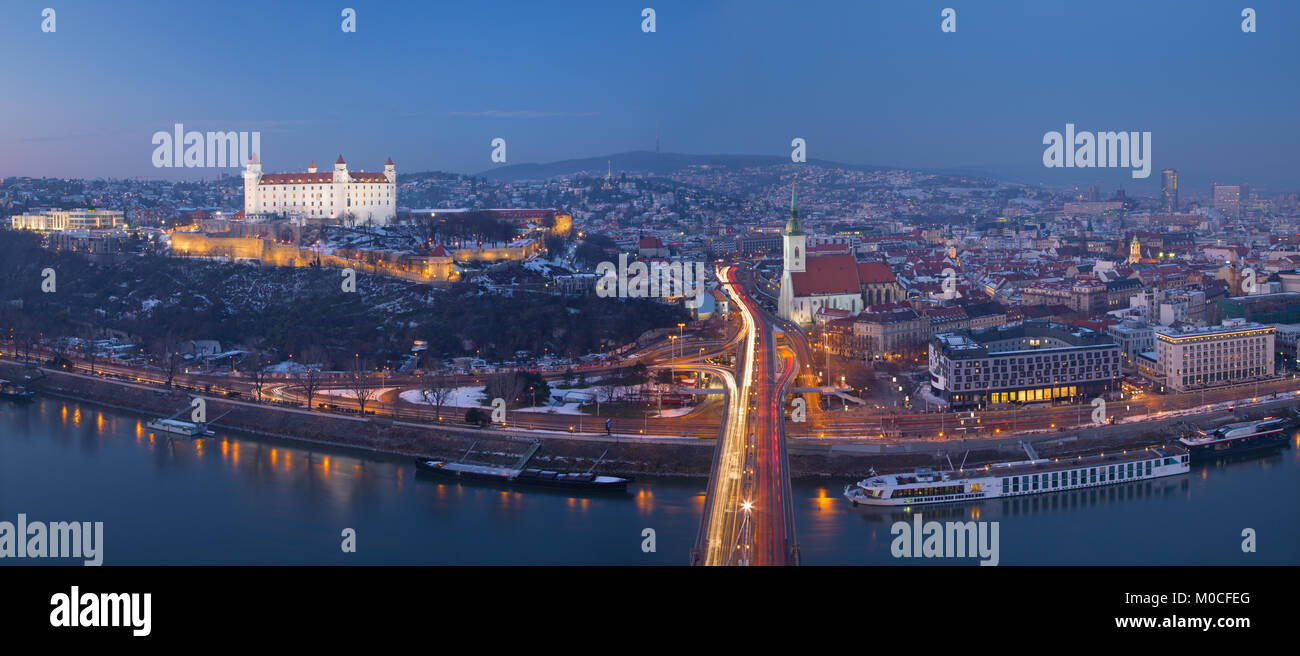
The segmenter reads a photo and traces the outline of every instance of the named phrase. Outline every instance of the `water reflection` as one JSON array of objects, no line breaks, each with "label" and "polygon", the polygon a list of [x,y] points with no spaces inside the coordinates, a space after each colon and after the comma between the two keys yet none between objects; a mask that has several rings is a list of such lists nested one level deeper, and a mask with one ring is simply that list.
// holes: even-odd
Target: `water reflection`
[{"label": "water reflection", "polygon": [[[0,518],[20,512],[91,517],[109,525],[109,563],[528,563],[683,564],[696,535],[704,503],[704,480],[638,478],[623,496],[580,496],[561,490],[503,488],[496,485],[416,478],[408,459],[236,435],[220,430],[210,439],[190,441],[148,431],[142,417],[46,398],[24,407],[0,405]],[[1117,558],[1160,563],[1175,557],[1197,562],[1231,562],[1227,546],[1205,539],[1206,534],[1239,535],[1241,526],[1274,526],[1286,547],[1254,562],[1300,563],[1295,506],[1300,463],[1299,432],[1280,451],[1193,465],[1192,475],[969,504],[899,508],[850,507],[838,482],[795,483],[796,526],[805,561],[810,564],[893,562],[888,553],[891,524],[919,513],[938,521],[1003,521],[1004,563],[1103,562]],[[1162,542],[1116,550],[1118,528],[1149,532],[1158,525]],[[346,559],[337,547],[341,528],[356,528],[361,549]],[[640,548],[644,528],[656,529],[658,552],[645,554]]]}]

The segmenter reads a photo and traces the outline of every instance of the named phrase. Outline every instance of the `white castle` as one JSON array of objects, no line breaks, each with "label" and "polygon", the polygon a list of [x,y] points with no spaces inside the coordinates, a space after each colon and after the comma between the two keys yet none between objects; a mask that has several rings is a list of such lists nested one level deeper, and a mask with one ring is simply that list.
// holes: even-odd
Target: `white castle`
[{"label": "white castle", "polygon": [[337,219],[356,224],[387,224],[396,217],[396,170],[391,158],[386,161],[383,172],[349,172],[342,156],[337,159],[333,172],[318,173],[314,161],[305,173],[263,173],[257,155],[248,159],[244,173],[245,216],[251,218],[257,215],[279,215],[300,219]]}]

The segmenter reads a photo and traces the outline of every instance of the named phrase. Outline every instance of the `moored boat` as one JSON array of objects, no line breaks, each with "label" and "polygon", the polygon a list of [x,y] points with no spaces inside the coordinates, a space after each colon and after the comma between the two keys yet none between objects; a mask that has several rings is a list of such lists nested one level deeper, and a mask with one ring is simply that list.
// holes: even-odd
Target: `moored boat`
[{"label": "moored boat", "polygon": [[151,430],[191,438],[199,438],[213,435],[212,431],[207,428],[207,423],[199,423],[167,418],[169,419],[156,419],[146,423],[146,427]]},{"label": "moored boat", "polygon": [[0,379],[0,398],[6,399],[18,402],[30,402],[36,394],[33,391],[29,390],[23,385]]},{"label": "moored boat", "polygon": [[1220,456],[1269,448],[1285,444],[1287,437],[1286,430],[1293,422],[1286,417],[1270,417],[1258,420],[1230,423],[1210,431],[1196,430],[1178,440],[1190,453],[1194,461],[1214,458]]},{"label": "moored boat", "polygon": [[527,486],[574,490],[625,492],[630,479],[584,472],[569,473],[532,468],[520,469],[422,459],[416,459],[417,473],[441,477],[483,481],[490,481]]}]

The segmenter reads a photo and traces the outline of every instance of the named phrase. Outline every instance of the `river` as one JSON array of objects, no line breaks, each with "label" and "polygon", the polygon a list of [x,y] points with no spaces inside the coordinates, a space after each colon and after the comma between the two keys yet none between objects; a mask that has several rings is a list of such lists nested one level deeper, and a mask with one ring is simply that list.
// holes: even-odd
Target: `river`
[{"label": "river", "polygon": [[[29,521],[103,521],[105,564],[683,564],[696,535],[703,499],[703,479],[640,479],[625,497],[585,497],[417,479],[407,459],[225,433],[195,442],[150,435],[143,416],[47,397],[25,406],[0,400],[0,522],[13,522],[23,512]],[[918,510],[925,519],[999,521],[1000,564],[1299,564],[1300,551],[1300,435],[1292,434],[1288,447],[1273,454],[1205,465],[1194,464],[1190,475],[1107,488]],[[975,564],[975,559],[896,559],[890,555],[891,524],[912,518],[906,511],[853,508],[839,495],[845,482],[795,482],[796,524],[804,564]],[[1242,531],[1255,529],[1256,552],[1244,554]],[[355,552],[343,552],[343,529],[355,530]],[[4,560],[8,563],[67,564],[69,560]],[[654,552],[645,551],[644,529],[654,529]]]}]

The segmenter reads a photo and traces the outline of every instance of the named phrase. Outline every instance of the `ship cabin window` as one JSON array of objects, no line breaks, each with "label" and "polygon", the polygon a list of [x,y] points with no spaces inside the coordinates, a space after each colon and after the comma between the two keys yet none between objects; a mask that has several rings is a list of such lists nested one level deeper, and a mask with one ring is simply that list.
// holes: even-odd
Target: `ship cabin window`
[{"label": "ship cabin window", "polygon": [[1031,476],[1032,484],[1032,490],[1039,490],[1039,479],[1038,475]]},{"label": "ship cabin window", "polygon": [[1097,483],[1097,468],[1089,468],[1089,483]]},{"label": "ship cabin window", "polygon": [[1145,473],[1147,476],[1151,476],[1153,467],[1152,461],[1146,461]]},{"label": "ship cabin window", "polygon": [[1019,477],[1012,478],[1012,490],[1010,491],[1016,492],[1020,492],[1020,481]]},{"label": "ship cabin window", "polygon": [[1188,461],[1188,456],[1186,455],[1184,455],[1181,457],[1182,463],[1187,463]]},{"label": "ship cabin window", "polygon": [[1053,489],[1054,488],[1058,487],[1058,474],[1054,472],[1053,474],[1052,472],[1052,481],[1051,485]]},{"label": "ship cabin window", "polygon": [[1070,472],[1071,476],[1071,480],[1070,485],[1078,485],[1078,470],[1073,470]]},{"label": "ship cabin window", "polygon": [[1134,463],[1128,463],[1127,468],[1127,477],[1131,479],[1134,475]]},{"label": "ship cabin window", "polygon": [[1020,476],[1020,486],[1023,491],[1029,491],[1030,487],[1029,478],[1026,476]]},{"label": "ship cabin window", "polygon": [[1108,466],[1107,471],[1107,476],[1106,480],[1111,481],[1115,481],[1115,466]]}]

